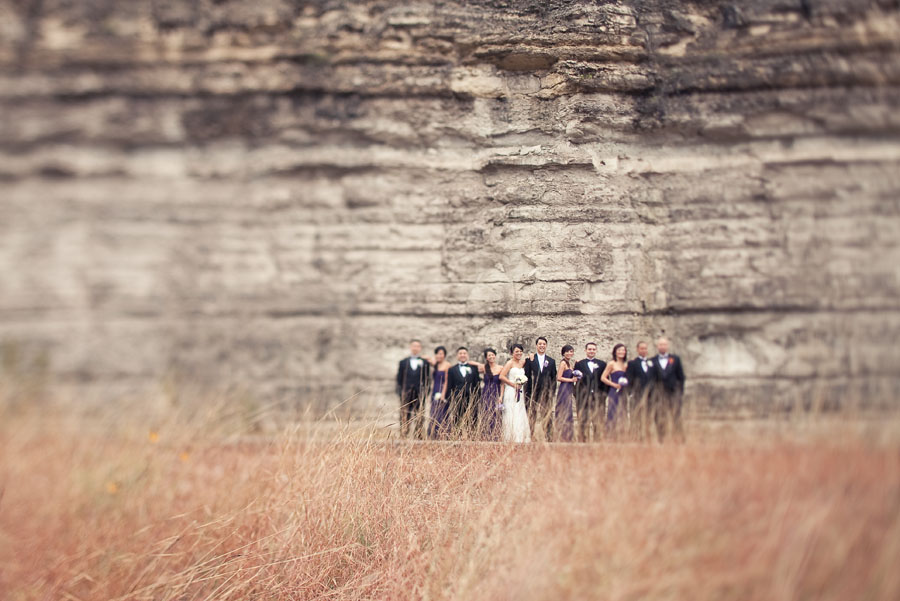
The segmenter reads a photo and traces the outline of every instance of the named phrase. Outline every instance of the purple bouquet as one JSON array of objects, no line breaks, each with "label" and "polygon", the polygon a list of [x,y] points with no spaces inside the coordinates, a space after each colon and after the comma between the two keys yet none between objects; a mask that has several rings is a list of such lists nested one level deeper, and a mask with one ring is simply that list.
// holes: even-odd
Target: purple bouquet
[{"label": "purple bouquet", "polygon": [[583,377],[583,373],[579,370],[574,370],[573,373],[573,377],[577,378],[575,379],[580,379]]}]

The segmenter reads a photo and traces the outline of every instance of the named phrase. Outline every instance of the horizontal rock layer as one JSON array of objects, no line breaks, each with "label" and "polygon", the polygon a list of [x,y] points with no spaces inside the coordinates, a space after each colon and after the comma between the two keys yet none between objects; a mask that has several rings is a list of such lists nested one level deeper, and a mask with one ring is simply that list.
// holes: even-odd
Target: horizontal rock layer
[{"label": "horizontal rock layer", "polygon": [[504,347],[545,334],[552,349],[596,339],[602,349],[666,333],[685,360],[691,395],[700,407],[758,407],[852,396],[892,403],[900,389],[900,366],[891,356],[900,325],[900,15],[897,1],[696,1],[389,3],[234,1],[86,2],[0,0],[0,335],[8,354],[48,357],[53,386],[86,394],[147,394],[174,380],[284,403],[330,407],[342,399],[360,416],[391,409],[392,373],[410,336],[435,344]]}]

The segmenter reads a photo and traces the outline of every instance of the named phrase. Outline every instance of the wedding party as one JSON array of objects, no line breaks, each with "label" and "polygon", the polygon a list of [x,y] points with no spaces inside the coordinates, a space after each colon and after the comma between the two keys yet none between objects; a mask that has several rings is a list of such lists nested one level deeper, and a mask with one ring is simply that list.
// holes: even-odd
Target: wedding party
[{"label": "wedding party", "polygon": [[665,336],[655,340],[656,356],[649,357],[649,343],[641,340],[635,346],[637,356],[629,360],[627,345],[617,342],[606,357],[601,356],[596,342],[585,343],[582,358],[577,360],[574,345],[566,344],[561,347],[559,362],[548,354],[548,339],[540,335],[526,356],[524,344],[511,344],[509,359],[502,363],[495,348],[483,349],[480,361],[473,360],[466,346],[456,348],[454,364],[450,362],[446,346],[437,346],[432,355],[424,356],[422,342],[416,338],[409,342],[409,355],[399,362],[396,378],[396,393],[400,400],[400,433],[406,438],[440,440],[473,440],[524,443],[535,441],[584,443],[624,439],[663,442],[669,433],[675,441],[684,441],[682,414],[686,378],[680,357],[670,352],[670,342]]}]

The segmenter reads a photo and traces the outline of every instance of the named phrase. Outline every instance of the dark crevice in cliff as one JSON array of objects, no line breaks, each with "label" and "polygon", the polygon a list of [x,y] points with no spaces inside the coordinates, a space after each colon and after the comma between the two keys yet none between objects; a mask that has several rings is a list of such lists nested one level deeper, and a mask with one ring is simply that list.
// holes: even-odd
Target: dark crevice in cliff
[{"label": "dark crevice in cliff", "polygon": [[30,57],[33,48],[40,35],[41,20],[43,11],[44,0],[23,0],[22,4],[24,5],[22,9],[24,26],[24,36],[15,49],[16,62],[13,68],[13,73],[20,74],[25,72],[29,69]]},{"label": "dark crevice in cliff", "polygon": [[[575,309],[558,309],[550,306],[546,311],[534,310],[533,305],[542,303],[539,301],[517,301],[529,306],[527,311],[517,311],[513,309],[496,310],[489,307],[487,302],[484,309],[480,309],[467,302],[461,302],[457,305],[465,310],[460,311],[432,310],[419,308],[397,312],[380,310],[352,309],[342,311],[342,314],[353,317],[402,317],[438,319],[458,319],[462,317],[521,318],[532,316],[567,316],[588,319],[594,317],[602,318],[623,317],[671,317],[700,315],[723,316],[740,314],[767,315],[774,316],[792,314],[853,314],[863,310],[870,313],[895,315],[900,314],[900,305],[894,306],[887,305],[867,307],[820,307],[813,305],[787,305],[723,307],[719,306],[682,308],[670,308],[640,311],[630,310],[617,310],[605,311],[601,314],[590,313]],[[274,319],[326,316],[333,316],[337,314],[334,310],[291,310],[265,311],[265,315]],[[230,317],[225,314],[218,314],[218,317]]]}]

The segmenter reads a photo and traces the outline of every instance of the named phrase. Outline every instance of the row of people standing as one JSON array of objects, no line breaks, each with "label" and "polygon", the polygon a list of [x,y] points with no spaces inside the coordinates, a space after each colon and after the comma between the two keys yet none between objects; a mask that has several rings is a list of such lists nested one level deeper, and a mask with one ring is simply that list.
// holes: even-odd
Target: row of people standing
[{"label": "row of people standing", "polygon": [[[537,437],[547,440],[586,441],[616,437],[624,428],[640,439],[649,438],[651,424],[655,424],[658,436],[662,441],[670,424],[677,437],[683,437],[681,414],[685,377],[680,357],[669,353],[669,341],[661,337],[657,342],[657,357],[649,358],[647,342],[638,342],[638,357],[628,362],[625,344],[615,344],[608,362],[597,357],[598,347],[593,341],[585,345],[585,358],[575,361],[575,348],[566,344],[561,350],[560,370],[547,352],[547,338],[538,337],[532,354],[525,357],[522,345],[513,345],[511,359],[500,367],[495,349],[485,349],[483,362],[471,361],[466,346],[456,350],[456,364],[450,364],[445,347],[437,347],[432,357],[421,357],[422,345],[417,339],[410,343],[410,356],[400,362],[397,374],[397,389],[401,402],[401,433],[406,436],[441,438],[471,438],[525,442]],[[430,412],[426,420],[426,398],[430,403]]]},{"label": "row of people standing", "polygon": [[[459,347],[456,352],[456,364],[451,364],[447,359],[447,350],[442,345],[436,348],[432,357],[421,357],[422,346],[420,341],[414,339],[410,344],[410,356],[400,361],[397,374],[397,390],[401,403],[400,417],[401,433],[405,436],[421,437],[425,431],[430,438],[447,438],[451,436],[467,436],[474,439],[476,431],[492,431],[496,426],[496,406],[501,390],[497,365],[497,352],[493,349],[485,349],[483,362],[471,361],[467,347]],[[425,422],[426,398],[430,403],[430,417]]]}]

